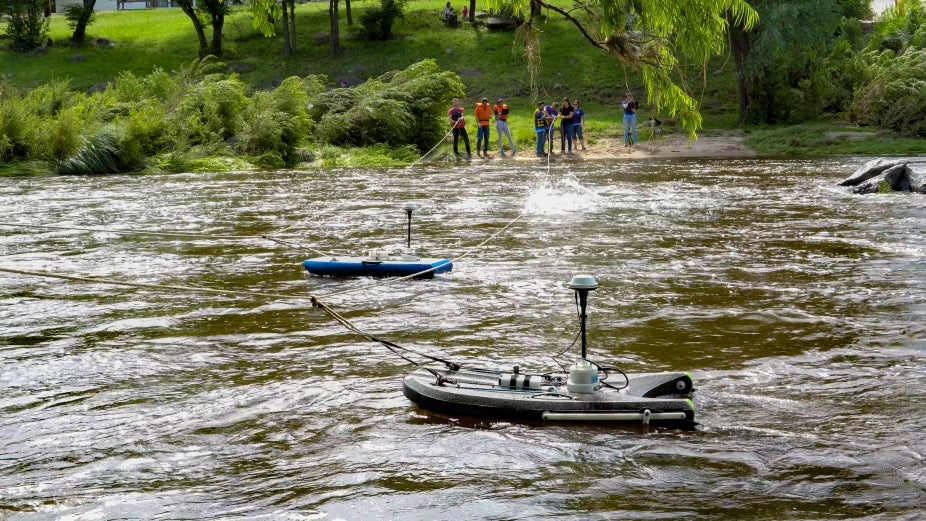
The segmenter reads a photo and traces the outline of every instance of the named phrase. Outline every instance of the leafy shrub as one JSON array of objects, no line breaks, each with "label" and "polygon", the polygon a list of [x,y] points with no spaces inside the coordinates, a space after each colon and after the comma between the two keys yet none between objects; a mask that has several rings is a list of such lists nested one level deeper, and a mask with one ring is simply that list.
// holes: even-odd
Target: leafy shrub
[{"label": "leafy shrub", "polygon": [[121,147],[130,155],[138,157],[149,157],[161,153],[166,152],[169,145],[165,123],[165,111],[163,105],[154,101],[150,100],[136,104],[130,108],[126,117],[118,120],[118,124],[122,127],[124,134],[121,141]]},{"label": "leafy shrub", "polygon": [[51,120],[45,119],[38,134],[44,142],[43,148],[44,152],[43,156],[47,155],[49,159],[61,159],[75,152],[82,145],[85,120],[78,108],[69,108],[58,113],[57,117]]},{"label": "leafy shrub", "polygon": [[360,15],[360,21],[363,28],[363,34],[369,40],[388,40],[392,38],[392,28],[396,19],[404,16],[403,15],[404,0],[381,0],[381,5],[368,8]]},{"label": "leafy shrub", "polygon": [[880,129],[895,131],[906,137],[926,137],[926,49],[921,50],[910,50],[895,58],[890,50],[880,54],[868,53],[869,68],[866,74],[868,79],[858,88],[849,113],[851,119],[863,125],[871,125]]},{"label": "leafy shrub", "polygon": [[242,114],[249,101],[245,93],[248,87],[233,74],[227,77],[210,76],[186,89],[182,98],[176,108],[168,114],[168,124],[175,139],[193,145],[206,145],[211,147],[217,142],[227,140],[236,134],[242,126]]},{"label": "leafy shrub", "polygon": [[[290,77],[283,81],[280,86],[270,93],[257,93],[253,98],[238,137],[240,150],[253,155],[272,154],[279,158],[280,166],[297,164],[300,159],[296,153],[297,148],[305,144],[314,127],[314,122],[310,117],[308,111],[308,93],[302,80],[297,77]],[[260,165],[268,166],[265,161]]]},{"label": "leafy shrub", "polygon": [[16,159],[24,159],[28,157],[34,135],[34,129],[39,125],[39,118],[28,109],[26,101],[14,94],[0,100],[0,142],[4,143],[0,151],[0,158],[5,160]]},{"label": "leafy shrub", "polygon": [[16,51],[31,51],[41,46],[47,39],[49,24],[49,19],[45,18],[44,11],[46,4],[45,0],[4,0],[0,5],[4,14],[8,16],[6,31],[6,35],[12,41],[11,48]]},{"label": "leafy shrub", "polygon": [[85,96],[70,89],[70,80],[53,80],[51,82],[31,90],[26,97],[26,101],[29,105],[32,112],[39,116],[55,116],[60,110],[72,107]]},{"label": "leafy shrub", "polygon": [[381,143],[396,147],[411,143],[421,150],[428,150],[444,135],[443,120],[447,104],[451,98],[463,95],[463,86],[458,76],[450,71],[439,71],[434,60],[425,60],[400,71],[392,72],[370,80],[352,89],[336,89],[316,96],[313,100],[312,116],[318,118],[317,135],[321,141],[340,146],[363,146]]}]

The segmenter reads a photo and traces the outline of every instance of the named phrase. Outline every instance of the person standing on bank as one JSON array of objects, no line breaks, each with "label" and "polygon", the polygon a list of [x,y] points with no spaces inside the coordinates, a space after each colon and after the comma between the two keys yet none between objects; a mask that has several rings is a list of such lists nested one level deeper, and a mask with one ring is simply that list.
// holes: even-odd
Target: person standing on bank
[{"label": "person standing on bank", "polygon": [[550,145],[550,149],[549,151],[550,155],[554,155],[554,146],[555,124],[556,120],[559,116],[558,103],[554,101],[552,104],[544,107],[547,119],[547,138]]},{"label": "person standing on bank", "polygon": [[487,158],[487,151],[490,134],[489,126],[492,115],[492,111],[487,98],[482,98],[481,103],[477,104],[474,111],[478,126],[477,129],[477,157],[482,149],[482,156]]},{"label": "person standing on bank", "polygon": [[465,109],[459,105],[459,98],[452,98],[452,106],[448,111],[448,117],[452,125],[453,143],[453,150],[455,155],[459,158],[458,144],[458,140],[462,137],[467,155],[467,158],[471,158],[471,153],[470,144],[467,131],[465,127],[465,118],[464,120]]},{"label": "person standing on bank", "polygon": [[494,107],[495,120],[498,137],[498,146],[501,156],[506,156],[502,136],[507,137],[512,156],[516,155],[516,148],[510,133],[510,130],[508,125],[509,109],[508,105],[504,103],[502,98],[498,98]]},{"label": "person standing on bank", "polygon": [[561,122],[561,153],[565,152],[572,153],[573,141],[573,109],[568,98],[563,98],[562,105],[559,110]]},{"label": "person standing on bank", "polygon": [[581,150],[586,150],[584,142],[583,127],[585,119],[585,115],[584,110],[581,109],[579,100],[575,100],[573,103],[573,140],[576,144],[576,148],[581,143]]},{"label": "person standing on bank", "polygon": [[624,136],[625,146],[634,146],[637,142],[637,126],[636,113],[638,108],[638,104],[631,93],[627,92],[622,103],[624,114],[623,118],[624,130]]},{"label": "person standing on bank", "polygon": [[541,157],[546,156],[545,149],[545,145],[547,141],[548,117],[544,102],[539,102],[536,110],[534,116],[535,131],[537,135],[536,155]]}]

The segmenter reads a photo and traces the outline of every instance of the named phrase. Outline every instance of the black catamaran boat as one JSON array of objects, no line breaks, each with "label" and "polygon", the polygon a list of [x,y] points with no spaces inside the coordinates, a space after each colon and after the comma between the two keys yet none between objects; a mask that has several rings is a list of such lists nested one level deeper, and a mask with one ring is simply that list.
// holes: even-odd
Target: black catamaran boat
[{"label": "black catamaran boat", "polygon": [[[593,362],[587,358],[586,313],[588,292],[598,288],[597,280],[589,275],[576,275],[568,286],[575,291],[581,329],[581,355],[566,373],[522,373],[517,365],[509,369],[464,368],[458,364],[445,362],[445,367],[422,366],[404,378],[403,392],[405,396],[422,408],[446,414],[484,418],[522,420],[603,422],[631,422],[669,424],[682,427],[695,426],[695,408],[691,399],[693,384],[690,375],[684,372],[648,373],[629,376],[618,369]],[[613,374],[620,374],[623,381],[611,382]]]}]

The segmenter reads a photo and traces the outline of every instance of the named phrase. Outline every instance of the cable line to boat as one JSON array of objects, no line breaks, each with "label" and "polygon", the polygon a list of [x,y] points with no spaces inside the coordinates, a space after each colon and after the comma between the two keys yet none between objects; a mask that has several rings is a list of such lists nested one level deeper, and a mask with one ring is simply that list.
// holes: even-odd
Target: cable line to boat
[{"label": "cable line to boat", "polygon": [[[168,231],[158,231],[135,229],[118,229],[85,227],[5,222],[0,222],[0,226],[18,228],[22,227],[66,231],[82,231],[94,233],[109,233],[127,235],[144,235],[158,237],[193,238],[220,240],[239,240],[260,239],[267,240],[290,247],[298,248],[322,255],[330,254],[334,249],[327,252],[304,245],[297,244],[275,237],[300,225],[293,224],[271,234],[251,235],[235,235],[207,234],[172,230]],[[316,217],[326,212],[328,208],[311,216]]]},{"label": "cable line to boat", "polygon": [[[407,280],[420,277],[438,269],[441,266],[433,266],[433,267],[414,273],[405,276],[388,278],[376,283],[368,284],[345,290],[326,294],[325,297],[341,296],[358,292],[364,290],[378,287],[392,285]],[[460,256],[450,259],[450,263],[467,257],[475,251],[488,243],[523,218],[527,211],[521,211],[515,218],[510,221],[503,227],[495,232],[478,244],[467,249]]]},{"label": "cable line to boat", "polygon": [[379,343],[404,360],[417,367],[422,367],[420,363],[408,357],[403,353],[410,353],[426,359],[444,364],[450,370],[459,370],[460,364],[449,361],[442,358],[410,349],[380,338],[361,329],[322,301],[319,296],[311,295],[288,295],[239,290],[231,290],[193,286],[188,286],[121,281],[89,277],[85,277],[3,267],[0,267],[0,272],[12,274],[87,283],[156,290],[177,290],[187,292],[195,292],[217,294],[233,297],[261,297],[275,299],[297,300],[304,301],[308,299],[312,308],[317,308],[321,310],[348,330],[357,334],[370,341]]},{"label": "cable line to boat", "polygon": [[432,152],[439,146],[452,134],[453,128],[446,133],[431,149],[426,152],[418,159],[412,163],[405,168],[409,168],[414,166],[420,162]]},{"label": "cable line to boat", "polygon": [[170,237],[203,238],[229,240],[254,239],[260,239],[266,237],[258,235],[230,235],[210,234],[176,231],[157,231],[134,229],[115,229],[72,226],[51,225],[20,223],[0,222],[0,226],[11,227],[21,227],[68,231],[83,231],[97,233],[129,234]]}]

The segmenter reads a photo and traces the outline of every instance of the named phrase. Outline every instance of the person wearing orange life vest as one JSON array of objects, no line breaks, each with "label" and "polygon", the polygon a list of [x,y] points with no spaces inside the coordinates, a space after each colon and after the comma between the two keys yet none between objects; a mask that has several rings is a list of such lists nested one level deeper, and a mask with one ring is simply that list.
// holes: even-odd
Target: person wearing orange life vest
[{"label": "person wearing orange life vest", "polygon": [[508,105],[504,103],[502,98],[498,98],[494,107],[494,112],[496,120],[496,128],[498,135],[498,146],[500,151],[500,155],[504,157],[506,155],[502,139],[503,135],[507,138],[512,156],[516,155],[516,149],[510,131],[507,120],[509,115],[509,109]]},{"label": "person wearing orange life vest", "polygon": [[459,98],[452,98],[452,106],[448,111],[448,117],[452,126],[452,133],[454,138],[453,143],[453,150],[455,155],[459,158],[458,141],[462,136],[468,158],[471,158],[471,153],[470,144],[465,126],[465,118],[464,120],[465,109],[459,105]]},{"label": "person wearing orange life vest", "polygon": [[487,151],[490,133],[489,126],[492,114],[492,110],[488,103],[488,98],[482,98],[481,103],[477,104],[474,110],[474,114],[478,123],[477,132],[477,143],[476,148],[478,157],[481,148],[483,157],[487,157]]}]

